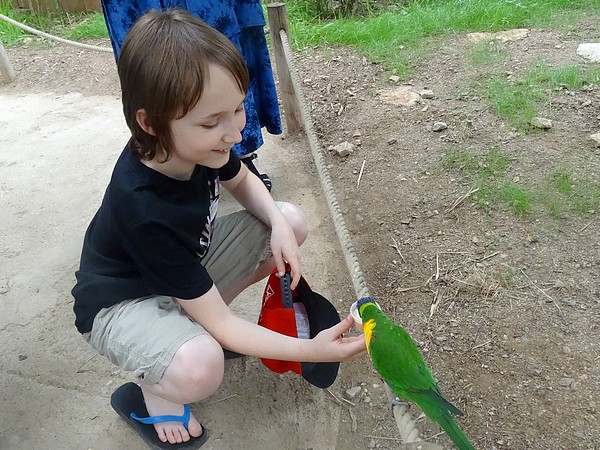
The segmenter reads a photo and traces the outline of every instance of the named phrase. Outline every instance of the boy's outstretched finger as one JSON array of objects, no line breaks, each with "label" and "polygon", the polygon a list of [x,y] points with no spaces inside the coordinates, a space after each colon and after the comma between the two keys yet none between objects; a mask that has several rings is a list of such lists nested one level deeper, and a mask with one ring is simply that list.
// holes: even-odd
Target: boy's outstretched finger
[{"label": "boy's outstretched finger", "polygon": [[340,336],[349,331],[352,326],[354,322],[353,316],[349,315],[339,323],[330,328],[333,334],[334,331],[337,336]]}]

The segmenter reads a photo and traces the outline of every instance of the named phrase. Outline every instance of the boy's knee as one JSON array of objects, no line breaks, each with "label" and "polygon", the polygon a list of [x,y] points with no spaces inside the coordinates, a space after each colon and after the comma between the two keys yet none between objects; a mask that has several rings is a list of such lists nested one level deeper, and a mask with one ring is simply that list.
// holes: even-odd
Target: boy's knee
[{"label": "boy's knee", "polygon": [[178,365],[177,372],[181,383],[185,386],[190,395],[194,396],[194,391],[197,390],[199,398],[206,398],[208,392],[212,393],[217,390],[222,381],[224,372],[224,360],[222,348],[213,338],[207,335],[203,335],[192,339],[182,346],[173,361]]},{"label": "boy's knee", "polygon": [[308,228],[306,220],[304,215],[300,209],[296,206],[290,203],[284,202],[280,202],[280,209],[285,218],[292,228],[295,234],[298,245],[302,244],[305,240],[307,236],[308,232]]}]

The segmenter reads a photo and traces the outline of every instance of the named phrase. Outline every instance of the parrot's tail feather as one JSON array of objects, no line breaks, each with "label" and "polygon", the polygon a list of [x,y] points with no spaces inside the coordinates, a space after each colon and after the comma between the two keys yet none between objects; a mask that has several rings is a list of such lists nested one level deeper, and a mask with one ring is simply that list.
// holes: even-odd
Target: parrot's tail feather
[{"label": "parrot's tail feather", "polygon": [[464,416],[464,413],[459,409],[451,403],[446,400],[445,398],[441,397],[441,399],[448,410],[451,414],[458,416]]},{"label": "parrot's tail feather", "polygon": [[459,416],[463,416],[464,414],[462,411],[443,397],[437,385],[432,391],[432,397],[435,397],[439,406],[443,409],[445,408],[447,410],[453,415]]},{"label": "parrot's tail feather", "polygon": [[470,443],[468,439],[451,415],[447,412],[443,412],[442,414],[434,418],[438,420],[436,420],[459,450],[475,450],[474,446]]}]

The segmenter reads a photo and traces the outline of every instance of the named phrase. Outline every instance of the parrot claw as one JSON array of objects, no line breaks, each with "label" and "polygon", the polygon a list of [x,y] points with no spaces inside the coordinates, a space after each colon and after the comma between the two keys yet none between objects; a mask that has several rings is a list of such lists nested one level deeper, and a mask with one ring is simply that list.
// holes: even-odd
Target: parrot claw
[{"label": "parrot claw", "polygon": [[400,400],[400,398],[395,395],[392,390],[387,381],[383,380],[385,389],[388,397],[388,407],[391,413],[394,414],[394,407],[404,407],[406,410],[408,403]]},{"label": "parrot claw", "polygon": [[393,397],[395,398],[390,399],[388,403],[388,406],[391,412],[393,413],[394,411],[394,407],[400,407],[408,405],[407,404],[407,403],[402,401],[397,397]]}]

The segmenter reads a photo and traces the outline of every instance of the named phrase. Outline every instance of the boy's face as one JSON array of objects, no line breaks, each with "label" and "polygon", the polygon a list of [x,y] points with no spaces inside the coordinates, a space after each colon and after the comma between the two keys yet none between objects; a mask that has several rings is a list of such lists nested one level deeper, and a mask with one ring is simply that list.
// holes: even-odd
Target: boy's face
[{"label": "boy's face", "polygon": [[165,163],[161,165],[160,171],[176,178],[189,178],[196,164],[216,169],[221,167],[227,163],[232,146],[242,140],[241,134],[246,122],[245,112],[243,102],[245,98],[245,94],[241,92],[236,81],[228,71],[216,65],[211,65],[209,69],[210,77],[204,88],[203,94],[198,102],[184,117],[171,121],[171,128],[174,146],[171,159]]}]

